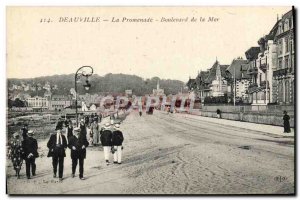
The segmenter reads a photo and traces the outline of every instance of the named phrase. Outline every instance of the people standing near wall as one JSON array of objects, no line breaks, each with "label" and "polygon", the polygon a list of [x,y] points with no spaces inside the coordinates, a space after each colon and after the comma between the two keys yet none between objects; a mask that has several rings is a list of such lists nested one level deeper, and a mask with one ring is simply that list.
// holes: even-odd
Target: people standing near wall
[{"label": "people standing near wall", "polygon": [[143,106],[139,105],[139,112],[140,118],[142,115],[142,107]]},{"label": "people standing near wall", "polygon": [[219,109],[218,108],[216,112],[217,114],[217,118],[219,118],[220,120],[221,116],[221,110]]},{"label": "people standing near wall", "polygon": [[287,111],[284,111],[283,114],[284,114],[283,118],[284,124],[284,133],[290,133],[291,132],[290,125],[290,121],[289,123],[290,117],[287,113]]}]

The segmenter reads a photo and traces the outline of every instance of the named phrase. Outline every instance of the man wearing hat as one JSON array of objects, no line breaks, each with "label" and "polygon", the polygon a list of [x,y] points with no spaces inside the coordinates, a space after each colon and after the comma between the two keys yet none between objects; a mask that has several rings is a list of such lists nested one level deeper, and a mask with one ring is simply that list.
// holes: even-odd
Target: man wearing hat
[{"label": "man wearing hat", "polygon": [[84,167],[84,160],[86,157],[86,148],[89,144],[87,140],[86,135],[82,135],[80,134],[80,130],[77,126],[75,129],[74,127],[74,135],[69,138],[69,142],[68,146],[71,150],[72,168],[72,176],[74,179],[75,175],[76,169],[79,159],[79,178],[82,180],[86,179],[83,177]]},{"label": "man wearing hat", "polygon": [[48,157],[52,157],[52,162],[54,175],[53,176],[55,179],[57,175],[57,165],[59,165],[59,180],[62,181],[63,177],[64,157],[66,156],[65,152],[65,148],[67,148],[67,142],[66,138],[62,133],[62,128],[61,126],[57,126],[55,130],[57,131],[57,133],[51,135],[49,140],[47,144],[48,149],[49,147],[49,152],[47,156]]},{"label": "man wearing hat", "polygon": [[80,122],[79,126],[80,130],[80,134],[83,135],[87,135],[87,128],[85,124],[84,119],[81,119]]},{"label": "man wearing hat", "polygon": [[114,128],[116,129],[112,132],[112,148],[113,146],[112,152],[114,155],[114,164],[121,164],[122,160],[122,145],[124,138],[123,139],[123,134],[120,130],[120,126],[119,124],[115,124]]},{"label": "man wearing hat", "polygon": [[38,144],[36,139],[34,137],[33,139],[34,132],[31,130],[29,130],[27,134],[27,137],[23,140],[22,145],[24,152],[24,158],[26,166],[26,173],[27,179],[30,179],[30,175],[35,176],[36,172],[36,167],[35,160],[38,156],[39,158],[38,151]]},{"label": "man wearing hat", "polygon": [[28,125],[26,124],[24,124],[22,129],[21,129],[23,140],[27,137],[28,129]]},{"label": "man wearing hat", "polygon": [[110,151],[112,143],[112,132],[110,128],[111,128],[109,123],[106,123],[100,134],[101,134],[100,138],[102,146],[103,146],[104,156],[105,160],[107,165],[109,165],[109,159]]},{"label": "man wearing hat", "polygon": [[62,129],[63,129],[64,123],[63,119],[60,117],[59,118],[56,126],[61,128]]}]

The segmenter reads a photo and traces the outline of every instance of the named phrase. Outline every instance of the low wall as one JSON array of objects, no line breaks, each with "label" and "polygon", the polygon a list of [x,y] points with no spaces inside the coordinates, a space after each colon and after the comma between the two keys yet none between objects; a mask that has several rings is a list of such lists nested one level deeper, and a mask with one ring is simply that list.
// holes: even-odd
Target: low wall
[{"label": "low wall", "polygon": [[[226,119],[240,121],[250,122],[260,124],[266,124],[279,126],[283,126],[283,115],[281,114],[268,113],[264,113],[246,112],[247,113],[239,112],[222,112],[221,114],[221,118]],[[217,118],[217,116],[216,112],[206,111],[200,111],[200,113],[199,113],[201,116]],[[294,115],[293,113],[289,113],[290,119],[290,123],[291,127],[294,127]]]},{"label": "low wall", "polygon": [[282,114],[285,109],[288,113],[288,114],[292,114],[294,111],[294,105],[235,105],[237,106],[221,104],[219,105],[209,105],[203,106],[201,110],[204,111],[216,112],[217,109],[219,109],[223,112],[234,112],[232,113],[239,112],[245,112],[243,113],[250,112],[259,112],[274,113],[278,113]]}]

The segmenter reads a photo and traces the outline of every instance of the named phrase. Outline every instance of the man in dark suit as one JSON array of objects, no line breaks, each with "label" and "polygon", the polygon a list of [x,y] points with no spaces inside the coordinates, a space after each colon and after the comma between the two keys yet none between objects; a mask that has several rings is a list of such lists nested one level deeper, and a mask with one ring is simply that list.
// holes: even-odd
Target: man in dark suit
[{"label": "man in dark suit", "polygon": [[22,143],[22,147],[24,151],[24,158],[26,165],[26,173],[27,179],[30,179],[30,169],[31,167],[32,175],[33,176],[35,176],[36,172],[36,168],[35,159],[39,156],[37,151],[38,147],[37,140],[33,138],[33,136],[34,132],[31,130],[29,130],[27,134],[29,135],[24,139]]},{"label": "man in dark suit", "polygon": [[104,127],[101,131],[100,133],[101,135],[100,137],[101,143],[103,147],[104,154],[104,158],[106,162],[107,165],[109,165],[110,150],[111,150],[112,142],[112,134],[111,127],[109,123],[106,123]]},{"label": "man in dark suit", "polygon": [[72,168],[72,176],[74,179],[75,175],[76,169],[79,159],[79,177],[81,180],[85,180],[84,176],[83,178],[84,166],[84,160],[86,157],[86,148],[89,144],[87,140],[86,135],[81,135],[80,133],[80,129],[76,127],[75,129],[74,127],[74,135],[73,135],[69,138],[69,142],[68,146],[71,150]]},{"label": "man in dark suit", "polygon": [[121,130],[120,131],[120,126],[119,124],[115,124],[115,129],[112,133],[112,152],[114,155],[114,164],[121,164],[122,162],[122,148],[123,150],[122,144],[124,140],[123,134]]},{"label": "man in dark suit", "polygon": [[56,178],[57,172],[57,165],[59,165],[59,180],[62,181],[63,179],[63,173],[64,161],[64,157],[66,156],[65,152],[65,148],[67,148],[67,141],[65,137],[62,133],[62,127],[59,125],[57,125],[55,131],[56,129],[57,133],[51,135],[49,140],[47,144],[47,146],[49,149],[48,157],[52,157],[53,170],[54,174],[53,177]]},{"label": "man in dark suit", "polygon": [[27,137],[28,129],[28,125],[26,124],[24,124],[22,129],[21,129],[23,140]]}]

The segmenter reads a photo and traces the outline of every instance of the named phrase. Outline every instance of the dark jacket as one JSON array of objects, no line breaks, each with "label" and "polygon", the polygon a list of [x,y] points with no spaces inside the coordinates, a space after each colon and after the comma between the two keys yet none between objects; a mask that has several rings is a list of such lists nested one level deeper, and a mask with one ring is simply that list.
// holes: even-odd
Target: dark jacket
[{"label": "dark jacket", "polygon": [[62,133],[62,144],[59,146],[56,145],[57,136],[56,132],[55,134],[51,135],[49,140],[47,144],[48,149],[49,147],[49,152],[47,156],[48,157],[64,157],[66,156],[65,152],[65,148],[67,148],[67,141],[64,135]]},{"label": "dark jacket", "polygon": [[67,127],[67,136],[68,140],[72,135],[73,137],[73,127],[71,128]]},{"label": "dark jacket", "polygon": [[123,136],[122,132],[118,130],[114,130],[116,131],[113,131],[112,136],[112,146],[121,146],[123,142],[124,139]]},{"label": "dark jacket", "polygon": [[112,131],[110,130],[105,129],[101,131],[100,134],[101,134],[100,138],[102,146],[112,146]]},{"label": "dark jacket", "polygon": [[21,130],[22,132],[22,136],[24,140],[27,136],[28,130],[29,129],[24,128],[22,128]]},{"label": "dark jacket", "polygon": [[27,159],[29,154],[32,153],[34,158],[35,158],[39,157],[38,152],[38,147],[37,140],[33,138],[28,136],[28,137],[25,138],[22,143],[22,147],[24,152],[24,159]]},{"label": "dark jacket", "polygon": [[[89,145],[88,141],[87,141],[86,137],[82,136],[84,137],[79,136],[78,138],[74,135],[69,138],[69,142],[68,146],[71,150],[71,158],[73,159],[84,158],[85,160],[86,156],[86,149],[87,148],[82,149],[83,144],[86,148]],[[77,149],[75,150],[72,149],[73,146]]]},{"label": "dark jacket", "polygon": [[86,125],[82,125],[81,122],[79,126],[80,126],[80,134],[82,135],[86,135],[87,134]]}]

